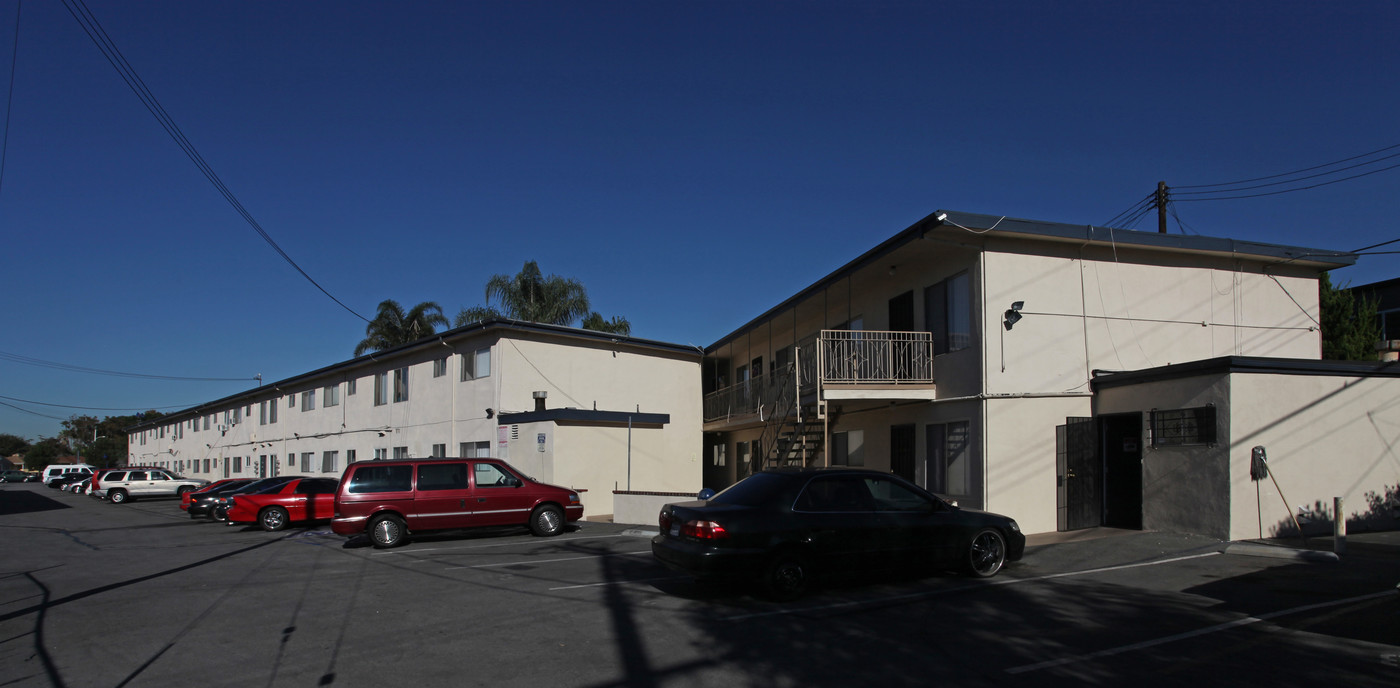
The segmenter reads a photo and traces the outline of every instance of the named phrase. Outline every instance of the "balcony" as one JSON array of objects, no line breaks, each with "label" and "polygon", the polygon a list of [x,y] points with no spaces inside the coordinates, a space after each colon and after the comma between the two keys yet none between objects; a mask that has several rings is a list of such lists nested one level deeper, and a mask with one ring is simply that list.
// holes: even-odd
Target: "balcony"
[{"label": "balcony", "polygon": [[932,334],[925,332],[824,330],[819,335],[801,342],[796,350],[796,374],[789,365],[771,375],[759,376],[710,393],[704,398],[704,422],[714,423],[770,414],[776,409],[794,408],[784,395],[797,386],[802,399],[820,400],[857,399],[935,399]]}]

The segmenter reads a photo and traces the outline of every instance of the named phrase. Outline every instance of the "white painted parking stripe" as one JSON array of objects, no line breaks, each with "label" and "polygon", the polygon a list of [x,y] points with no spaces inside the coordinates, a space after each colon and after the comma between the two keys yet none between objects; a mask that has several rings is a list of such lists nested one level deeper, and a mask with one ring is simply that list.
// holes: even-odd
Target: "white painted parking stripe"
[{"label": "white painted parking stripe", "polygon": [[538,564],[604,558],[618,556],[634,556],[644,554],[651,554],[651,550],[634,552],[605,554],[553,559],[534,559],[510,562],[504,562],[466,566],[445,567],[445,570],[472,569],[513,566],[525,566]]},{"label": "white painted parking stripe", "polygon": [[1382,592],[1326,602],[1307,605],[1256,616],[1247,617],[1191,631],[1105,650],[1007,669],[1005,673],[1018,674],[1106,657],[1209,634],[1266,621],[1274,618],[1308,611],[1370,600],[1397,594],[1397,590],[1388,590]]},{"label": "white painted parking stripe", "polygon": [[[423,552],[477,549],[505,547],[522,544],[521,540],[485,544],[465,545],[454,547],[420,548],[379,551],[372,552],[370,556],[385,556],[415,554]],[[568,542],[583,540],[618,538],[625,537],[621,535],[605,535],[603,536],[589,536],[570,538],[553,538],[547,541],[531,540],[526,542],[537,544]]]},{"label": "white painted parking stripe", "polygon": [[877,599],[850,601],[818,606],[776,610],[726,617],[721,620],[734,621],[767,616],[772,616],[819,611],[848,607],[878,604],[944,595],[984,587],[1025,583],[1151,566],[1218,555],[1218,551],[1204,553],[1138,563],[1045,575],[1027,578],[999,578],[942,590],[927,591]]},{"label": "white painted parking stripe", "polygon": [[639,579],[620,581],[615,581],[548,588],[549,591],[556,591],[586,588],[639,583],[659,581],[678,580],[688,578],[688,576],[674,576],[670,577]]}]

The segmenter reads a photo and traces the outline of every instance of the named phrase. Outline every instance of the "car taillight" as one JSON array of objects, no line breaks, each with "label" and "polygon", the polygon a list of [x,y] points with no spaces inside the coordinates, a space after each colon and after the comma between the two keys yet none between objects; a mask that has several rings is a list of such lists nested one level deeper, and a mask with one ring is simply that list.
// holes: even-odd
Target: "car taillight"
[{"label": "car taillight", "polygon": [[717,523],[712,521],[703,521],[693,520],[688,522],[682,527],[682,535],[704,540],[714,540],[727,539],[729,536],[724,527]]},{"label": "car taillight", "polygon": [[660,529],[663,534],[669,532],[671,521],[670,515],[667,510],[662,510],[659,514],[659,523]]}]

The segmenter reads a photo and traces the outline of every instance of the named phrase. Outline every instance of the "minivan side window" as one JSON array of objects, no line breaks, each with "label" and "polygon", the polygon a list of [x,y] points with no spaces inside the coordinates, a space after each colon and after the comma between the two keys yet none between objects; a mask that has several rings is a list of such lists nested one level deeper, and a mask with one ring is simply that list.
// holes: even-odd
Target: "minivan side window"
[{"label": "minivan side window", "polygon": [[475,467],[476,488],[507,487],[511,486],[510,479],[514,477],[498,465],[489,463],[477,463]]},{"label": "minivan side window", "polygon": [[467,463],[452,463],[450,464],[426,464],[418,466],[418,490],[422,491],[451,490],[465,490],[468,486]]},{"label": "minivan side window", "polygon": [[413,468],[410,464],[396,466],[363,466],[358,469],[351,479],[348,489],[349,493],[356,494],[408,491],[412,489],[411,485]]}]

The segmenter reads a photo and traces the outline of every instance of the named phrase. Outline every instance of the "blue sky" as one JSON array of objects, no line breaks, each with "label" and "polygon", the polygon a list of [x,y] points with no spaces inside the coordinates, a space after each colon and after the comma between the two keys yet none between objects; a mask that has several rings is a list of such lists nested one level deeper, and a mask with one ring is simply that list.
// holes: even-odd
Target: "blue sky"
[{"label": "blue sky", "polygon": [[[1069,2],[191,2],[86,0],[89,8],[185,135],[264,229],[329,292],[368,318],[382,299],[440,302],[448,316],[482,302],[485,279],[537,259],[543,271],[580,279],[601,314],[627,316],[637,337],[704,346],[937,208],[1081,224],[1102,224],[1149,194],[1159,180],[1181,187],[1265,176],[1338,160],[1399,143],[1400,4],[1389,2]],[[155,381],[72,372],[0,360],[0,400],[46,416],[126,413],[40,406],[12,399],[107,409],[180,408],[248,389],[256,373],[271,381],[348,359],[365,325],[307,283],[227,204],[150,115],[60,2],[30,2],[20,16],[0,201],[4,257],[4,353],[98,369],[171,376],[247,378],[248,382]],[[1400,238],[1400,169],[1307,191],[1241,200],[1176,204],[1188,232],[1345,251]],[[0,405],[0,430],[32,438],[57,434],[59,421]],[[1398,276],[1396,255],[1376,255],[1334,275],[1334,281],[1361,284]],[[16,0],[0,0],[0,56],[15,49]]]}]

